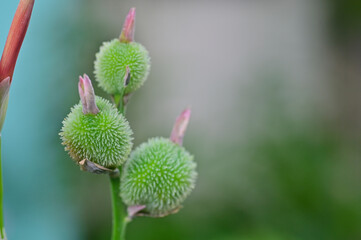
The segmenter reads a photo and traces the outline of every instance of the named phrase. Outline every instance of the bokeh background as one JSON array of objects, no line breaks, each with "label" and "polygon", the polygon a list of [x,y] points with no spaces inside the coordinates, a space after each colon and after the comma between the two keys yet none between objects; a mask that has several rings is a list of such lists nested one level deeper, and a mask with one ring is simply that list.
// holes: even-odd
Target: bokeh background
[{"label": "bokeh background", "polygon": [[[137,218],[129,226],[126,239],[173,240],[317,240],[324,239],[361,240],[361,2],[357,0],[261,0],[257,1],[237,0],[212,1],[140,0],[61,0],[37,0],[28,33],[19,57],[10,94],[10,102],[3,133],[3,161],[6,229],[9,240],[104,240],[110,238],[111,219],[108,177],[81,172],[64,151],[58,135],[62,121],[72,105],[78,102],[77,83],[79,74],[88,73],[93,79],[93,61],[101,43],[118,36],[125,16],[130,7],[137,7],[136,40],[148,47],[152,60],[152,68],[148,81],[131,99],[127,115],[134,131],[135,146],[154,136],[168,136],[175,118],[185,106],[192,106],[193,114],[185,140],[185,147],[194,155],[198,164],[199,178],[196,188],[179,213],[162,219]],[[0,49],[3,45],[18,3],[14,0],[0,0]],[[96,94],[106,96],[101,89],[96,88]]]}]

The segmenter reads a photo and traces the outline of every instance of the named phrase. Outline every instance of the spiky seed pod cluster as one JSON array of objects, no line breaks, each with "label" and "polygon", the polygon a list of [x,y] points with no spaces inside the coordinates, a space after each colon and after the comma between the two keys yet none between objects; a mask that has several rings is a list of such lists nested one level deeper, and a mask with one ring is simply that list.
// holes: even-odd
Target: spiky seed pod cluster
[{"label": "spiky seed pod cluster", "polygon": [[126,159],[130,153],[132,146],[132,131],[128,122],[109,101],[99,97],[95,97],[95,103],[99,110],[98,114],[84,114],[82,104],[80,103],[74,106],[63,122],[63,126],[60,135],[65,146],[65,148],[73,159],[78,162],[84,159],[87,159],[102,166],[109,168],[114,168],[121,165]]},{"label": "spiky seed pod cluster", "polygon": [[194,187],[197,174],[195,170],[196,166],[192,156],[182,147],[168,139],[162,138],[153,138],[142,144],[135,150],[132,153],[124,168],[121,189],[121,195],[124,201],[128,206],[139,205],[146,205],[145,212],[152,216],[161,216],[169,214],[180,207],[181,204],[190,193]]},{"label": "spiky seed pod cluster", "polygon": [[[99,51],[96,55],[96,59],[94,65],[96,79],[100,87],[104,89],[107,93],[112,94],[131,93],[143,85],[148,75],[150,68],[150,60],[148,52],[141,44],[135,42],[125,43],[119,41],[119,39],[115,39],[109,42],[104,42]],[[127,77],[127,66],[129,69],[129,83],[125,87],[124,80]]]}]

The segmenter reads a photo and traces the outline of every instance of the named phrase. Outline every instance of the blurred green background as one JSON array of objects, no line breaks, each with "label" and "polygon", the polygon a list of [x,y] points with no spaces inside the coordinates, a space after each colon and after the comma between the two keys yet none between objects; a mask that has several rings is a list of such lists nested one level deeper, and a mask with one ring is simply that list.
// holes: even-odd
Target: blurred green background
[{"label": "blurred green background", "polygon": [[[325,239],[356,240],[361,238],[361,87],[361,5],[359,0],[330,1],[312,0],[209,1],[143,0],[128,1],[108,0],[37,0],[27,36],[20,54],[11,89],[9,107],[3,133],[3,161],[6,229],[9,240],[104,240],[110,238],[111,216],[108,178],[104,176],[96,176],[80,171],[62,148],[58,134],[62,121],[72,106],[79,101],[77,90],[78,76],[87,72],[93,79],[93,61],[101,43],[118,36],[125,16],[130,7],[137,7],[136,40],[148,47],[152,60],[152,68],[148,81],[132,98],[128,108],[127,116],[134,131],[135,147],[152,136],[168,136],[175,118],[185,106],[192,106],[193,113],[184,145],[194,155],[198,165],[199,177],[196,188],[179,213],[162,219],[137,218],[129,226],[126,239],[173,240],[315,240]],[[0,49],[4,44],[18,1],[12,0],[0,0]],[[95,88],[96,94],[105,96],[101,89]]]}]

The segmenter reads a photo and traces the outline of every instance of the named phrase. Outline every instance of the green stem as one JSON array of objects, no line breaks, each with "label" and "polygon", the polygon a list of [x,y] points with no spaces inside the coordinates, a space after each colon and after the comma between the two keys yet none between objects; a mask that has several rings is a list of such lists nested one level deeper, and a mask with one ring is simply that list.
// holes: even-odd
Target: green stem
[{"label": "green stem", "polygon": [[124,116],[125,114],[125,107],[124,103],[123,98],[121,98],[118,104],[118,108],[121,114],[122,113]]},{"label": "green stem", "polygon": [[132,220],[128,217],[125,217],[123,222],[122,231],[122,239],[125,240],[126,230],[127,224]]},{"label": "green stem", "polygon": [[[112,235],[111,240],[125,240],[126,229],[127,223],[131,220],[127,217],[120,195],[120,185],[122,169],[119,166],[119,172],[120,172],[118,176],[114,176],[110,175],[111,190],[112,210]],[[125,107],[124,100],[122,95],[114,95],[113,100],[115,105],[119,110],[121,114],[125,115]]]},{"label": "green stem", "polygon": [[112,95],[112,99],[114,104],[118,109],[119,107],[119,105],[121,101],[122,96],[119,94],[114,94],[116,95]]},{"label": "green stem", "polygon": [[4,218],[3,220],[3,190],[2,175],[1,158],[1,133],[0,135],[0,235],[1,239],[5,239]]},{"label": "green stem", "polygon": [[123,114],[125,117],[126,108],[126,104],[124,100],[124,94],[122,93],[120,94],[118,94],[112,95],[112,99],[114,104],[116,106],[122,115]]},{"label": "green stem", "polygon": [[125,239],[126,217],[121,197],[120,196],[120,176],[110,176],[111,190],[112,209],[113,213],[112,226],[112,235],[111,240],[123,240]]}]

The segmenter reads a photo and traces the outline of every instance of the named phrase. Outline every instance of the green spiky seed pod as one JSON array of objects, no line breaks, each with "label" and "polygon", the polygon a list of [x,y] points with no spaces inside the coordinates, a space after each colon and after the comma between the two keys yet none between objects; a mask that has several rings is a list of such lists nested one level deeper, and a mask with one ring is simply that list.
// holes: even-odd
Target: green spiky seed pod
[{"label": "green spiky seed pod", "polygon": [[[96,80],[101,88],[103,88],[107,93],[115,95],[116,94],[127,94],[132,92],[139,88],[145,81],[148,75],[150,68],[150,60],[148,52],[141,44],[134,42],[125,43],[118,40],[120,39],[115,39],[109,42],[104,42],[96,56],[94,64]],[[124,82],[127,77],[127,67],[129,67],[129,82],[126,86]]]},{"label": "green spiky seed pod", "polygon": [[121,195],[124,201],[128,206],[141,205],[147,206],[143,211],[152,216],[162,216],[167,215],[179,208],[181,204],[190,193],[194,187],[197,174],[195,170],[196,166],[192,156],[182,147],[165,138],[153,138],[142,144],[135,150],[132,153],[124,168],[121,189]]},{"label": "green spiky seed pod", "polygon": [[82,105],[80,103],[74,106],[63,122],[63,126],[60,133],[61,138],[66,149],[74,160],[78,162],[84,159],[87,159],[102,166],[109,168],[114,168],[119,166],[127,159],[132,147],[132,131],[125,117],[119,113],[115,107],[107,100],[100,97],[96,97],[95,102],[100,111],[96,114],[84,114]]}]

